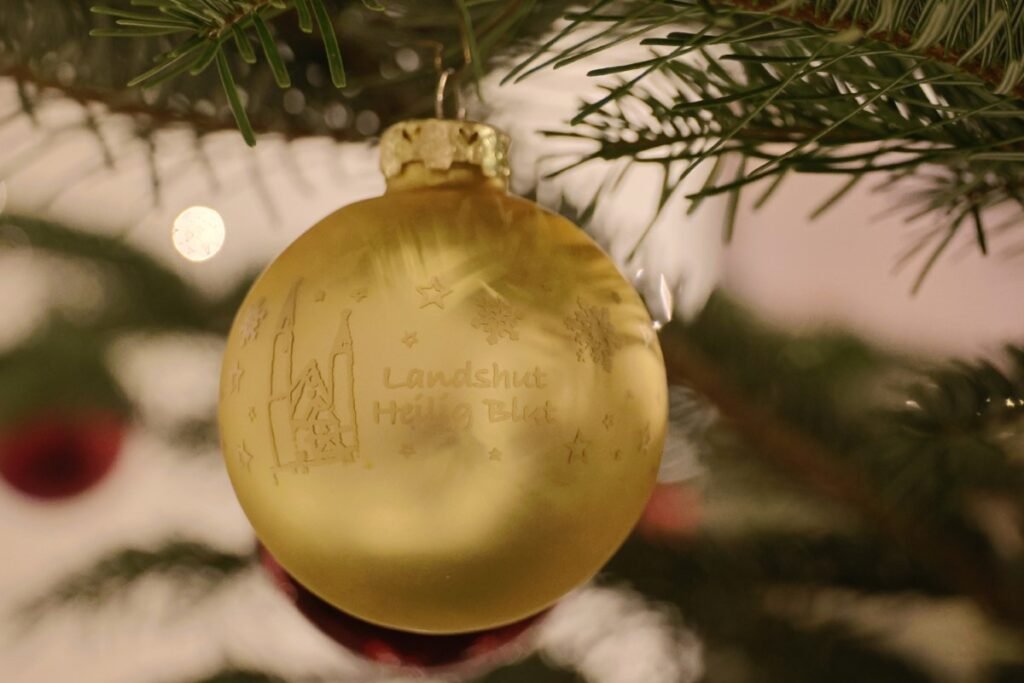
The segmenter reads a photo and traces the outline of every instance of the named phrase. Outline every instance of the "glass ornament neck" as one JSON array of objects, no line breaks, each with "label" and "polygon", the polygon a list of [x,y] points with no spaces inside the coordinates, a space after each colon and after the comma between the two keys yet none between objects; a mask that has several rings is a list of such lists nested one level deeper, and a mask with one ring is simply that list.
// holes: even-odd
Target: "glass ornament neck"
[{"label": "glass ornament neck", "polygon": [[456,163],[444,170],[431,169],[421,162],[413,162],[405,165],[399,173],[387,178],[387,193],[418,189],[440,187],[477,187],[508,192],[508,176],[488,176],[476,165],[465,163]]},{"label": "glass ornament neck", "polygon": [[494,127],[478,122],[444,119],[405,120],[386,129],[381,139],[380,154],[381,169],[387,181],[389,192],[418,188],[459,185],[506,190],[510,173],[509,156],[510,141],[508,136]]}]

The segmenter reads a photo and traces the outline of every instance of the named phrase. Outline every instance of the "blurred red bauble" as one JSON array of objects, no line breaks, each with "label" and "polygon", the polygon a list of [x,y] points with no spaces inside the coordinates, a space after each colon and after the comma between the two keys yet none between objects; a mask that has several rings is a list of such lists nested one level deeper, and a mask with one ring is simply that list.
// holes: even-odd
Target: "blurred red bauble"
[{"label": "blurred red bauble", "polygon": [[65,499],[79,494],[91,488],[104,478],[118,458],[124,437],[125,423],[119,416],[111,413],[90,412],[69,414],[52,413],[7,426],[0,432],[0,477],[16,490],[31,497],[49,500]]},{"label": "blurred red bauble", "polygon": [[276,585],[286,594],[304,616],[323,633],[354,654],[377,663],[412,669],[431,669],[496,665],[516,659],[528,646],[529,630],[544,617],[545,612],[524,620],[493,629],[459,634],[443,635],[420,634],[392,629],[365,622],[341,611],[322,600],[300,584],[283,569],[266,549],[261,546],[259,550],[262,565],[268,571]]},{"label": "blurred red bauble", "polygon": [[655,488],[636,527],[636,532],[641,536],[650,540],[681,538],[697,535],[702,519],[702,502],[700,492],[693,486],[685,482],[659,483]]}]

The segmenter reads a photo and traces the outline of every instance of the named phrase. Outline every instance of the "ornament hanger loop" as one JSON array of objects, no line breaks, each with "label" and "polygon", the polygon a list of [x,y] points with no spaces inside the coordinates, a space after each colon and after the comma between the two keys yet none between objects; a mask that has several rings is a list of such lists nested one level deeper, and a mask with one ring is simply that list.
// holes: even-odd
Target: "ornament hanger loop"
[{"label": "ornament hanger loop", "polygon": [[439,119],[443,119],[448,118],[445,111],[445,104],[448,99],[449,85],[450,79],[454,82],[450,89],[453,94],[452,99],[455,105],[455,113],[453,118],[460,120],[465,120],[466,116],[466,110],[464,106],[460,90],[458,86],[458,79],[451,79],[451,76],[456,73],[456,69],[448,68],[440,71],[435,96],[435,116]]}]

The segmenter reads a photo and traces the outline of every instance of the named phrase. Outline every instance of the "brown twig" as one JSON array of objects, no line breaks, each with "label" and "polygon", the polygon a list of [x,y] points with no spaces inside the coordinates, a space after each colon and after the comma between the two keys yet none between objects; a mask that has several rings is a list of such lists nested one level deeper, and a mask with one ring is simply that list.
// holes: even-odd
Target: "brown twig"
[{"label": "brown twig", "polygon": [[[40,77],[28,67],[16,65],[0,69],[0,79],[10,79],[21,85],[31,85],[42,93],[51,91],[86,108],[92,104],[100,105],[110,114],[126,116],[140,122],[144,121],[151,127],[161,127],[179,125],[190,127],[200,135],[223,131],[233,131],[238,130],[233,120],[194,112],[177,112],[163,107],[148,105],[139,101],[135,96],[118,91],[62,83],[58,81]],[[259,134],[276,134],[287,140],[313,136],[331,137],[339,141],[357,139],[349,131],[322,131],[296,123],[286,128],[254,125],[254,130]]]}]

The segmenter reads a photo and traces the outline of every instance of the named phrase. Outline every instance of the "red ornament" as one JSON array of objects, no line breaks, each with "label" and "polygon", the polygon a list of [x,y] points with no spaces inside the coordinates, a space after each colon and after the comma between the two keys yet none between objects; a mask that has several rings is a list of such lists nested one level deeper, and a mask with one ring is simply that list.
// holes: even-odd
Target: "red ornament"
[{"label": "red ornament", "polygon": [[543,617],[544,613],[498,628],[475,632],[447,635],[421,634],[392,629],[363,621],[339,610],[319,598],[299,583],[281,567],[269,552],[261,546],[259,550],[262,564],[277,585],[290,599],[304,616],[323,633],[356,655],[378,663],[411,669],[431,669],[463,667],[468,669],[507,662],[515,658],[526,649],[531,627]]},{"label": "red ornament", "polygon": [[692,537],[697,534],[703,517],[701,496],[698,490],[686,482],[659,484],[655,488],[636,527],[636,533],[650,540]]},{"label": "red ornament", "polygon": [[123,441],[125,424],[119,416],[109,413],[90,412],[69,415],[57,414],[44,415],[14,426],[9,426],[0,437],[0,477],[19,492],[35,498],[53,500],[69,498],[88,490],[104,478],[116,461]]}]

